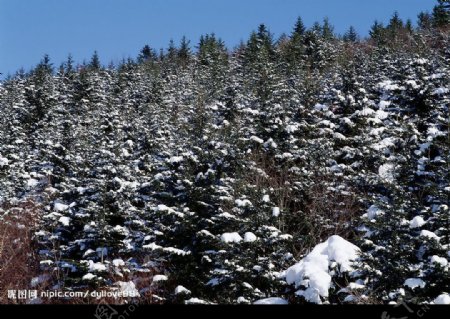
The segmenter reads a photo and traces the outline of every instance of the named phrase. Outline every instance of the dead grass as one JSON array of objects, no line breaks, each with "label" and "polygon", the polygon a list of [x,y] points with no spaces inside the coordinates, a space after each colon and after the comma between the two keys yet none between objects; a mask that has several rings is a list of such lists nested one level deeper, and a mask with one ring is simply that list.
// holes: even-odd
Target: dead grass
[{"label": "dead grass", "polygon": [[2,209],[4,213],[0,218],[0,304],[21,303],[21,300],[8,299],[8,290],[30,289],[31,279],[39,274],[39,264],[36,247],[33,241],[33,233],[38,222],[39,205],[31,201],[27,201],[14,206],[8,205],[4,205]]},{"label": "dead grass", "polygon": [[[299,177],[292,173],[285,167],[281,167],[275,163],[273,158],[258,150],[249,155],[249,160],[253,162],[260,172],[250,171],[245,174],[244,182],[248,185],[255,185],[255,192],[260,195],[262,190],[272,190],[271,199],[285,213],[280,216],[279,229],[301,239],[292,247],[296,255],[301,255],[316,245],[332,235],[338,235],[346,239],[350,239],[355,235],[353,224],[361,212],[361,206],[356,197],[357,192],[349,186],[347,182],[332,175],[316,174],[307,189],[298,191],[294,186]],[[345,191],[337,190],[345,185]]]}]

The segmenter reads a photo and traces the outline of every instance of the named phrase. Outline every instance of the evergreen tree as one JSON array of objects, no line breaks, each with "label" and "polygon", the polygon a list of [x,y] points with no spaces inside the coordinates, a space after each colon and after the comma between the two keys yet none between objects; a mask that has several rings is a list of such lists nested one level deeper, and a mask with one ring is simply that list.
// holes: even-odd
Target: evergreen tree
[{"label": "evergreen tree", "polygon": [[358,35],[354,27],[352,26],[350,26],[349,30],[344,34],[343,39],[345,42],[349,42],[353,43],[357,42],[358,38]]},{"label": "evergreen tree", "polygon": [[301,17],[298,17],[294,27],[294,29],[291,37],[293,38],[295,37],[299,37],[303,36],[306,31],[306,28]]},{"label": "evergreen tree", "polygon": [[96,71],[100,70],[101,66],[101,65],[98,53],[97,51],[94,51],[94,53],[89,64],[89,68],[95,71]]},{"label": "evergreen tree", "polygon": [[178,49],[177,49],[173,40],[172,38],[169,43],[169,46],[167,50],[167,57],[169,60],[170,61],[175,61],[178,54]]},{"label": "evergreen tree", "polygon": [[375,21],[371,28],[369,32],[369,34],[371,38],[375,43],[377,46],[381,46],[385,44],[386,43],[385,38],[385,29],[382,23]]},{"label": "evergreen tree", "polygon": [[302,18],[298,17],[292,33],[289,40],[290,40],[285,50],[285,54],[287,61],[293,68],[297,67],[300,63],[305,51],[304,44],[304,38],[306,31],[306,27],[304,26]]},{"label": "evergreen tree", "polygon": [[331,24],[328,18],[326,18],[323,20],[322,31],[322,36],[326,41],[330,40],[334,38],[334,28]]},{"label": "evergreen tree", "polygon": [[447,0],[438,0],[438,4],[433,8],[432,19],[433,26],[436,28],[440,28],[447,27],[450,23],[450,6]]},{"label": "evergreen tree", "polygon": [[413,28],[412,21],[409,19],[408,18],[405,24],[405,30],[406,30],[408,34],[412,34],[413,32]]},{"label": "evergreen tree", "polygon": [[431,28],[432,24],[432,17],[429,13],[425,12],[421,12],[418,16],[418,27],[422,30],[428,30]]},{"label": "evergreen tree", "polygon": [[399,14],[396,10],[391,18],[387,27],[388,30],[393,32],[393,33],[397,32],[403,28],[404,26],[404,24],[402,20],[399,16]]},{"label": "evergreen tree", "polygon": [[386,28],[387,35],[390,42],[389,45],[395,47],[399,44],[400,36],[401,36],[405,26],[403,21],[399,16],[398,12],[396,11],[391,18]]},{"label": "evergreen tree", "polygon": [[64,62],[65,73],[68,74],[73,74],[74,70],[74,63],[73,58],[71,54],[69,54],[65,63]]},{"label": "evergreen tree", "polygon": [[157,57],[155,52],[149,45],[145,45],[141,50],[137,60],[138,60],[139,63],[149,62],[153,62],[156,61]]},{"label": "evergreen tree", "polygon": [[189,60],[191,55],[190,42],[184,35],[181,40],[179,48],[177,52],[177,55],[180,62],[183,66],[186,66]]},{"label": "evergreen tree", "polygon": [[36,66],[32,73],[41,78],[52,74],[53,72],[53,67],[51,62],[50,64],[50,58],[48,54],[45,54],[43,58],[40,63]]}]

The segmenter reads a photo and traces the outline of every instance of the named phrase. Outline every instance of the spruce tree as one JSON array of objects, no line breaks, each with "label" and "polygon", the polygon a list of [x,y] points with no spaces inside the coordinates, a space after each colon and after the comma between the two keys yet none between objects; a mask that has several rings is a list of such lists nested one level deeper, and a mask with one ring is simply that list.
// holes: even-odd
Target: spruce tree
[{"label": "spruce tree", "polygon": [[353,43],[357,42],[358,38],[358,35],[354,27],[352,26],[350,26],[349,30],[344,34],[343,39],[345,42],[349,42]]},{"label": "spruce tree", "polygon": [[98,53],[97,51],[94,51],[94,53],[89,64],[89,68],[92,70],[96,71],[100,70],[101,66],[101,65]]},{"label": "spruce tree", "polygon": [[333,39],[334,37],[334,28],[331,24],[328,18],[326,18],[323,20],[322,31],[322,37],[326,40],[328,41]]},{"label": "spruce tree", "polygon": [[427,12],[420,12],[418,16],[418,27],[422,30],[428,30],[431,28],[432,24],[432,15]]},{"label": "spruce tree", "polygon": [[139,63],[150,62],[154,62],[157,58],[155,51],[148,45],[145,45],[141,50],[137,60],[138,60]]},{"label": "spruce tree", "polygon": [[369,32],[369,34],[371,38],[375,43],[377,46],[381,46],[385,44],[386,44],[385,33],[386,31],[382,23],[375,21],[371,28]]},{"label": "spruce tree", "polygon": [[178,49],[177,55],[178,59],[181,64],[181,65],[186,66],[189,61],[191,55],[190,42],[184,35],[181,40],[180,45]]},{"label": "spruce tree", "polygon": [[433,9],[432,15],[433,25],[436,28],[440,28],[447,27],[450,23],[450,6],[447,0],[438,0],[438,3]]}]

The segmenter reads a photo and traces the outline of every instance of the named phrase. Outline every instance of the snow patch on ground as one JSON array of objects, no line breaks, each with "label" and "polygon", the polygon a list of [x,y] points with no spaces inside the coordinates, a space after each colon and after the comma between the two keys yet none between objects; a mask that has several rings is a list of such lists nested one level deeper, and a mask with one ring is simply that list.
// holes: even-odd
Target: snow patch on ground
[{"label": "snow patch on ground", "polygon": [[307,290],[299,289],[296,294],[302,296],[308,301],[320,304],[322,302],[320,297],[328,297],[328,292],[331,286],[332,279],[330,273],[329,268],[332,263],[337,263],[340,267],[340,272],[347,272],[352,270],[352,261],[356,260],[360,249],[356,246],[347,241],[339,236],[332,236],[325,242],[319,244],[304,258],[300,262],[286,270],[286,280],[288,284],[293,284],[298,288],[303,285]]}]

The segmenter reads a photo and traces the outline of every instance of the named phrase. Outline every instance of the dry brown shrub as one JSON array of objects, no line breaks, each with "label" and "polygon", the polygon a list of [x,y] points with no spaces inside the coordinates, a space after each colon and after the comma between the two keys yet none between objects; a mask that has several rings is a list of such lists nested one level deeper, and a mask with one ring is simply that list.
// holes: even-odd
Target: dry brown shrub
[{"label": "dry brown shrub", "polygon": [[[295,190],[294,186],[299,177],[289,171],[288,166],[284,167],[276,164],[273,158],[261,151],[257,150],[249,155],[249,160],[253,162],[260,171],[248,171],[245,175],[244,180],[247,185],[255,185],[255,190],[259,195],[262,190],[274,190],[271,199],[286,213],[281,215],[279,229],[301,239],[296,243],[293,249],[296,255],[301,255],[332,235],[338,235],[346,239],[352,239],[354,235],[354,224],[363,209],[356,195],[358,191],[350,186],[342,177],[337,177],[332,174],[316,173],[310,187],[301,191]],[[335,191],[340,185],[345,185],[345,192]],[[330,189],[331,185],[335,190]]]},{"label": "dry brown shrub", "polygon": [[8,299],[8,290],[19,290],[30,289],[31,280],[39,274],[39,264],[36,246],[33,240],[33,234],[37,226],[40,207],[41,206],[30,200],[15,205],[15,206],[4,204],[1,211],[0,222],[0,304],[11,303],[18,303],[25,302],[21,300]]}]

